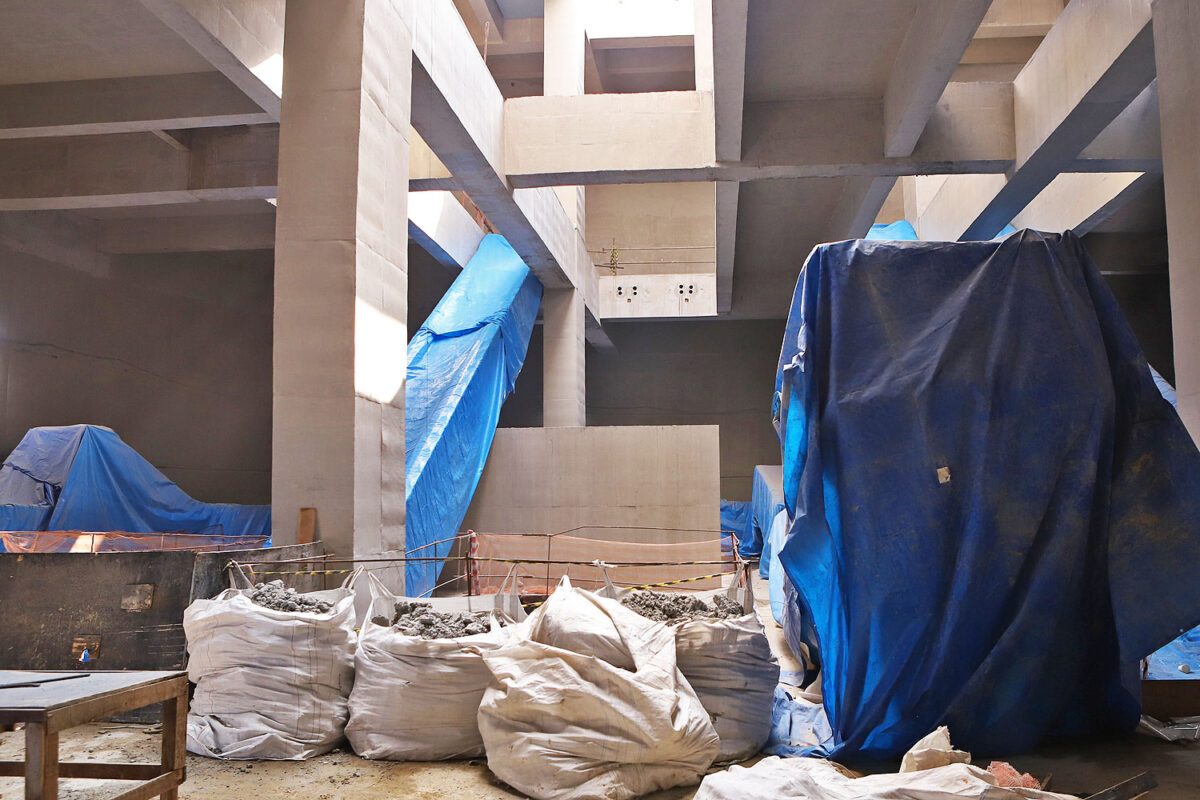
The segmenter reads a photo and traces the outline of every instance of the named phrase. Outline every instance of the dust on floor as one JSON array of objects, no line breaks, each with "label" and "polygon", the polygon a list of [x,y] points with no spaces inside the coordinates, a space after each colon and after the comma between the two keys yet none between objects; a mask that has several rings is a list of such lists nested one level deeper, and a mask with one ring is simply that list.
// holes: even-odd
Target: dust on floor
[{"label": "dust on floor", "polygon": [[[250,762],[222,761],[188,755],[186,782],[180,787],[180,798],[199,800],[421,800],[510,800],[524,796],[498,783],[486,767],[486,760],[439,762],[385,762],[360,759],[347,750],[340,750],[306,762]],[[1102,742],[1050,745],[1031,753],[1006,758],[1018,769],[1041,778],[1052,774],[1052,790],[1087,795],[1146,770],[1154,771],[1160,785],[1146,800],[1194,800],[1200,796],[1200,743],[1190,747],[1157,741],[1141,735]],[[60,761],[139,761],[147,764],[157,761],[162,736],[148,733],[148,726],[116,726],[106,723],[94,723],[64,732],[60,742]],[[65,780],[60,783],[61,800],[103,800],[117,794],[130,784],[116,781]],[[756,597],[756,608],[784,671],[800,667],[784,643],[781,629],[773,622],[765,597]],[[22,732],[0,733],[0,760],[23,760],[24,738]],[[16,800],[24,796],[22,779],[0,778],[0,800]],[[655,793],[647,800],[691,800],[695,786]],[[867,771],[894,771],[898,764],[880,764]],[[986,765],[990,759],[978,753],[975,762]],[[756,595],[765,593],[765,586],[755,582]]]}]

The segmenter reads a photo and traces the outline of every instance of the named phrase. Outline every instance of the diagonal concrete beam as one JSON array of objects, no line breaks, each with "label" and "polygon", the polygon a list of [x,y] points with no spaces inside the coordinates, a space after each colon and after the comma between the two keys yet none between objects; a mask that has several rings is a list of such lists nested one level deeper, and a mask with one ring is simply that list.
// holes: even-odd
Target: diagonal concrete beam
[{"label": "diagonal concrete beam", "polygon": [[271,122],[271,117],[219,72],[0,86],[0,139],[89,135],[241,125]]},{"label": "diagonal concrete beam", "polygon": [[1162,172],[1162,150],[1158,84],[1156,79],[1083,151],[1071,166],[1071,172]]},{"label": "diagonal concrete beam", "polygon": [[477,249],[485,234],[483,229],[450,191],[432,192],[410,192],[408,200],[408,224],[409,236],[439,263],[455,273],[463,268]]},{"label": "diagonal concrete beam", "polygon": [[273,120],[278,121],[281,107],[285,0],[137,0],[148,10],[183,39],[265,111]]},{"label": "diagonal concrete beam", "polygon": [[589,316],[598,327],[596,303],[597,277],[581,237],[551,188],[513,189],[505,177],[504,124],[504,100],[454,7],[447,3],[415,3],[413,7],[413,31],[412,124],[462,189],[503,235],[547,288],[577,288],[583,297]]},{"label": "diagonal concrete beam", "polygon": [[1056,232],[1071,230],[1082,237],[1161,179],[1161,174],[1135,172],[1115,173],[1061,173],[1011,221],[1014,227]]},{"label": "diagonal concrete beam", "polygon": [[260,125],[244,127],[201,129],[189,135],[187,151],[178,150],[147,133],[0,141],[0,211],[55,210],[181,203],[207,200],[266,199],[277,195],[278,125]]},{"label": "diagonal concrete beam", "polygon": [[884,95],[884,155],[888,157],[905,157],[911,155],[938,101],[991,4],[990,0],[922,0],[910,24],[893,66],[892,75]]},{"label": "diagonal concrete beam", "polygon": [[1155,77],[1154,53],[1149,0],[1078,0],[1069,4],[1013,83],[1014,107],[1015,161],[1005,181],[999,183],[987,177],[955,179],[945,197],[934,201],[947,207],[934,209],[934,215],[945,219],[944,230],[959,240],[992,238],[1060,173],[1070,169],[1079,154],[1139,96]]}]

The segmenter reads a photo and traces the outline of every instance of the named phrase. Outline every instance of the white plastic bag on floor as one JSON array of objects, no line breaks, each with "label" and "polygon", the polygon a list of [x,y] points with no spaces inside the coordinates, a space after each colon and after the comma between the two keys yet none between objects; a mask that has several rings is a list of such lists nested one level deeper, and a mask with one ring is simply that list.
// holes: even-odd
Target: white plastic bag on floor
[{"label": "white plastic bag on floor", "polygon": [[[674,625],[677,664],[711,718],[720,739],[719,763],[743,760],[756,755],[765,744],[771,732],[773,698],[780,671],[761,622],[754,610],[751,592],[746,588],[733,584],[728,588],[688,594],[712,605],[717,595],[724,595],[741,606],[745,613],[740,617],[725,619],[699,619]],[[627,595],[630,591],[615,589],[610,582],[600,593],[618,599]]]},{"label": "white plastic bag on floor", "polygon": [[[565,577],[549,600],[520,627],[521,640],[482,655],[493,677],[479,710],[479,724],[491,770],[504,782],[539,800],[624,800],[662,789],[697,783],[719,752],[718,736],[690,686],[675,667],[674,630],[661,623],[652,622],[608,599],[571,587]],[[632,665],[629,669],[602,659],[601,653],[619,663]]]},{"label": "white plastic bag on floor", "polygon": [[1079,800],[1072,796],[1034,789],[999,787],[996,776],[985,770],[960,761],[970,755],[953,749],[945,728],[941,728],[917,743],[903,759],[908,771],[857,777],[836,763],[820,759],[768,757],[747,768],[737,766],[706,776],[693,800],[760,800],[764,798],[791,798],[809,800]]},{"label": "white plastic bag on floor", "polygon": [[338,589],[301,595],[333,603],[328,613],[275,611],[256,604],[249,599],[250,590],[229,589],[212,599],[195,600],[184,612],[184,625],[189,654],[188,677],[196,686],[187,721],[187,751],[214,758],[301,760],[326,753],[340,743],[347,718],[347,700],[354,678],[355,621],[353,583],[358,576],[358,570]]},{"label": "white plastic bag on floor", "polygon": [[403,634],[395,627],[376,625],[370,619],[378,614],[391,618],[396,601],[424,602],[439,612],[478,611],[492,609],[494,598],[466,597],[438,598],[403,598],[392,595],[374,575],[368,575],[373,604],[360,633],[355,659],[355,684],[349,698],[349,721],[344,732],[355,752],[365,758],[399,760],[436,760],[482,756],[484,749],[477,722],[478,709],[491,675],[480,653],[499,647],[511,638],[509,629],[501,627],[496,617],[489,632],[457,638],[429,640]]}]

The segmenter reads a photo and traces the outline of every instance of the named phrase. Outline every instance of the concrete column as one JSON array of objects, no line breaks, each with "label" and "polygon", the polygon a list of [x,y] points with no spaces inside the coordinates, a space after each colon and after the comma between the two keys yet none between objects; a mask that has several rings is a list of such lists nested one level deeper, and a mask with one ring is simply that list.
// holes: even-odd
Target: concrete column
[{"label": "concrete column", "polygon": [[[584,10],[584,0],[544,0],[544,34],[543,95],[548,96],[577,96],[585,93],[585,76],[586,40]],[[584,226],[584,188],[579,186],[554,187],[568,216],[580,231]]]},{"label": "concrete column", "polygon": [[1200,137],[1200,107],[1194,100],[1200,93],[1200,51],[1195,44],[1200,38],[1200,4],[1192,0],[1156,0],[1153,4],[1153,30],[1158,82],[1168,239],[1168,251],[1175,375],[1179,413],[1196,441],[1200,441],[1200,153],[1194,145]]},{"label": "concrete column", "polygon": [[274,542],[294,541],[299,507],[316,507],[318,535],[337,555],[363,557],[404,552],[405,482],[404,386],[407,333],[407,193],[412,41],[406,0],[289,0],[286,11],[275,274],[272,487]]},{"label": "concrete column", "polygon": [[544,360],[543,371],[543,423],[545,427],[581,427],[586,425],[585,334],[585,306],[582,298],[576,289],[546,289],[543,296],[544,329],[543,334]]}]

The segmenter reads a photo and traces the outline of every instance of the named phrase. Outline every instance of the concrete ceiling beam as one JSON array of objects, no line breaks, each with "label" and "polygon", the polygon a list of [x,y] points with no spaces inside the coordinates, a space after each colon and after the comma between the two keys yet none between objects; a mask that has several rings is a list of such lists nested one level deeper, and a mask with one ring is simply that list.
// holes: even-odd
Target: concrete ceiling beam
[{"label": "concrete ceiling beam", "polygon": [[408,200],[408,222],[409,236],[439,263],[455,273],[464,267],[476,251],[485,234],[484,230],[460,202],[449,191],[433,192],[410,192]]},{"label": "concrete ceiling beam", "polygon": [[876,99],[849,99],[746,103],[741,161],[723,162],[715,159],[714,112],[712,93],[696,92],[513,98],[505,102],[505,162],[511,184],[519,187],[691,181],[742,181],[768,178],[857,176],[884,177],[919,174],[990,173],[1007,171],[1014,159],[1011,86],[999,84],[949,84],[935,106],[911,155],[903,158],[883,157],[883,105]]},{"label": "concrete ceiling beam", "polygon": [[1044,36],[1049,32],[1064,7],[1066,0],[994,0],[976,34],[978,39]]},{"label": "concrete ceiling beam", "polygon": [[222,74],[212,72],[175,75],[75,81],[0,86],[0,139],[91,135],[269,123],[271,117]]},{"label": "concrete ceiling beam", "polygon": [[272,250],[275,245],[275,215],[268,212],[253,214],[194,215],[175,217],[108,219],[99,222],[98,249],[109,254],[128,254]]},{"label": "concrete ceiling beam", "polygon": [[1060,174],[1147,88],[1156,75],[1149,0],[1075,0],[1064,9],[1051,30],[1013,82],[1013,125],[1016,153],[1014,166],[1003,183],[984,177],[954,181],[953,190],[934,200],[949,206],[934,210],[941,232],[959,240],[988,239],[995,235]]},{"label": "concrete ceiling beam", "polygon": [[858,239],[866,236],[897,181],[897,177],[855,177],[847,178],[835,211],[830,221],[830,230],[826,240]]},{"label": "concrete ceiling beam", "polygon": [[275,121],[280,118],[283,67],[282,62],[285,0],[137,0],[241,90]]},{"label": "concrete ceiling beam", "polygon": [[190,133],[186,152],[173,148],[147,133],[0,141],[0,211],[51,210],[152,205],[213,200],[264,199],[277,196],[278,127],[272,124],[240,127],[202,129]]}]

